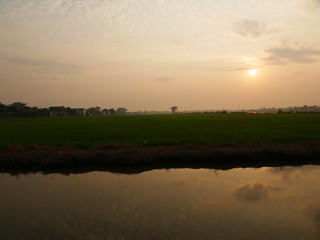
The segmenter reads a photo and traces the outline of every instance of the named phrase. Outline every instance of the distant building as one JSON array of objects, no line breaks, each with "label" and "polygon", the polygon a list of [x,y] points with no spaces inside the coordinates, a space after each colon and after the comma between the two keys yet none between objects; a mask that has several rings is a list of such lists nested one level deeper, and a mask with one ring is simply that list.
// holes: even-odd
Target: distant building
[{"label": "distant building", "polygon": [[26,108],[26,104],[18,102],[19,103],[13,103],[9,105],[8,104],[5,108],[7,112],[17,112],[25,108]]},{"label": "distant building", "polygon": [[66,110],[64,106],[52,106],[50,107],[49,108],[50,115],[51,117],[62,116],[66,116],[67,114]]},{"label": "distant building", "polygon": [[75,108],[73,109],[75,114],[76,115],[83,116],[87,115],[87,112],[85,108]]}]

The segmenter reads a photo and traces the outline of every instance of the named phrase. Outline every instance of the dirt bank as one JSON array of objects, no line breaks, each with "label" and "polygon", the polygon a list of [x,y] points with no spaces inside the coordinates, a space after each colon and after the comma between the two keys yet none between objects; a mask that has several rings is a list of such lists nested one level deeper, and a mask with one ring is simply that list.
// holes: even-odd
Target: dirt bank
[{"label": "dirt bank", "polygon": [[72,173],[93,171],[98,170],[105,170],[117,172],[132,173],[140,172],[153,169],[174,168],[205,168],[226,169],[238,167],[286,166],[287,165],[293,166],[309,164],[320,164],[320,141],[311,141],[309,142],[287,143],[233,143],[215,144],[204,146],[196,146],[192,145],[180,146],[151,146],[129,145],[110,144],[94,147],[87,149],[81,149],[70,147],[36,146],[35,145],[27,147],[17,146],[10,146],[5,149],[0,149],[0,172],[18,173],[41,172],[49,173],[51,172]]}]

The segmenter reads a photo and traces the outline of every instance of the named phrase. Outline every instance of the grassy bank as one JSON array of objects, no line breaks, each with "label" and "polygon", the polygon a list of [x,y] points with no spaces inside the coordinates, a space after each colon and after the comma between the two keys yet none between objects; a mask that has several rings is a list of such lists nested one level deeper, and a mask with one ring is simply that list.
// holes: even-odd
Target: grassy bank
[{"label": "grassy bank", "polygon": [[32,144],[43,145],[55,145],[59,146],[68,145],[78,147],[88,147],[108,143],[158,145],[180,145],[189,144],[204,145],[213,143],[234,142],[278,142],[282,143],[315,140],[320,140],[320,114],[314,114],[228,114],[178,114],[174,115],[133,115],[92,117],[46,118],[20,119],[0,119],[0,148],[15,144],[27,146]]},{"label": "grassy bank", "polygon": [[198,168],[227,169],[241,167],[265,167],[298,166],[310,164],[320,164],[320,141],[307,141],[309,142],[287,143],[232,143],[214,144],[202,146],[188,145],[162,146],[150,146],[115,144],[107,144],[85,149],[69,147],[35,146],[0,149],[0,173],[5,172],[14,174],[38,172],[51,173],[78,173],[94,171],[108,171],[126,173],[136,173],[154,169],[187,168]]}]

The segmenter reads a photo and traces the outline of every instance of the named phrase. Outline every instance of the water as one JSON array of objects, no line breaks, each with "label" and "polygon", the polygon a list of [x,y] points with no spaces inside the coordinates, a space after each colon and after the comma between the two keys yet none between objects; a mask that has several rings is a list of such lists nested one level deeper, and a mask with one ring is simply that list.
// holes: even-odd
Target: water
[{"label": "water", "polygon": [[83,174],[74,174],[67,176],[59,174],[42,175],[42,174],[11,176],[7,174],[0,174],[0,239],[166,239],[320,239],[320,166],[315,166],[248,169],[234,169],[226,171],[203,169],[198,170],[186,169],[156,170],[134,175],[119,175],[106,172],[95,172]]}]

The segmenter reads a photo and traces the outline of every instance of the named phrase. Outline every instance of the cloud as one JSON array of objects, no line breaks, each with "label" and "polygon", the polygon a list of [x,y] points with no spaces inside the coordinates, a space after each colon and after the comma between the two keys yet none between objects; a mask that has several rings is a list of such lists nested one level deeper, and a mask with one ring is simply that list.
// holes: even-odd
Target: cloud
[{"label": "cloud", "polygon": [[185,62],[181,62],[176,64],[176,67],[179,67],[185,69],[205,71],[226,72],[237,72],[246,71],[253,68],[258,68],[260,64],[259,63],[259,59],[250,60],[250,61],[240,56],[235,56],[237,57],[224,57],[201,61]]},{"label": "cloud", "polygon": [[251,69],[253,68],[249,68],[247,67],[245,68],[212,68],[211,71],[215,71],[228,72],[233,72],[242,71],[246,71]]},{"label": "cloud", "polygon": [[320,224],[320,201],[318,200],[310,200],[306,202],[299,208],[315,221]]},{"label": "cloud", "polygon": [[35,66],[45,67],[64,68],[79,68],[79,66],[68,64],[63,64],[58,62],[54,60],[42,60],[44,61],[37,60],[33,60],[24,58],[14,57],[8,57],[6,58],[2,58],[2,60],[4,60],[18,64],[22,65]]},{"label": "cloud", "polygon": [[308,170],[308,172],[310,172],[315,169],[314,168],[310,168],[310,169],[305,166],[303,168],[301,167],[286,167],[268,168],[267,167],[266,172],[270,173],[278,177],[283,181],[295,181],[300,180],[306,175],[306,171],[304,170]]},{"label": "cloud", "polygon": [[235,24],[234,31],[239,35],[246,38],[257,39],[261,37],[265,34],[266,34],[266,24],[265,22],[250,20],[243,20],[241,21],[240,21]]},{"label": "cloud", "polygon": [[1,60],[19,65],[28,67],[32,67],[34,68],[43,70],[47,72],[54,72],[67,74],[70,73],[74,73],[79,71],[83,68],[79,66],[74,64],[69,64],[61,63],[55,60],[34,60],[25,58],[15,57],[2,57],[4,58],[0,58],[0,60]]},{"label": "cloud", "polygon": [[[305,178],[309,178],[315,175],[317,175],[320,169],[320,166],[306,165],[307,166],[297,167],[291,167],[287,166],[287,167],[266,168],[266,172],[267,172],[274,175],[274,176],[278,177],[283,181],[300,181],[304,179]],[[298,72],[298,74],[304,74],[299,72]]]},{"label": "cloud", "polygon": [[320,0],[310,0],[305,4],[304,9],[307,13],[312,14],[318,13],[318,11],[320,8]]},{"label": "cloud", "polygon": [[258,182],[254,183],[251,183],[245,184],[239,187],[238,187],[234,193],[236,198],[241,201],[246,202],[257,201],[261,200],[268,199],[270,191],[278,191],[282,189],[281,187],[273,186],[265,184]]},{"label": "cloud", "polygon": [[272,48],[264,51],[270,55],[266,58],[262,58],[262,62],[266,65],[283,65],[291,63],[312,63],[317,61],[316,57],[320,55],[320,50],[316,49],[310,49],[306,48],[298,49],[294,49],[287,47],[284,47],[280,48]]}]

